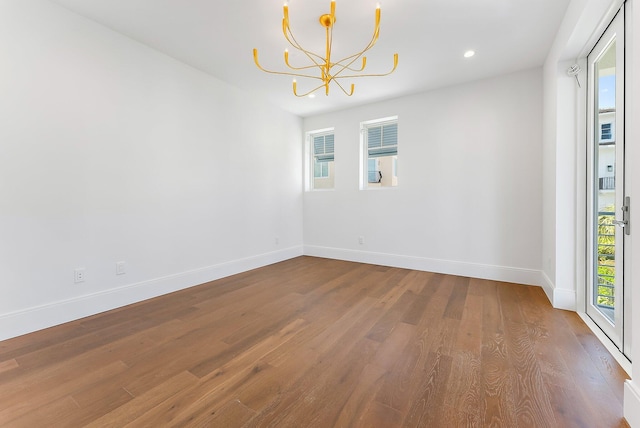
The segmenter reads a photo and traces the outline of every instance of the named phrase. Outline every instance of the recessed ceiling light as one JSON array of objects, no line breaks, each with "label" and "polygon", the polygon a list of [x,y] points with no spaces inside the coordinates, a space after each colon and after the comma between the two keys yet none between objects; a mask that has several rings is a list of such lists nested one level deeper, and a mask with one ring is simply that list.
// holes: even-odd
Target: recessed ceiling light
[{"label": "recessed ceiling light", "polygon": [[465,52],[464,55],[465,58],[470,58],[474,56],[475,55],[475,51],[471,50],[469,50]]}]

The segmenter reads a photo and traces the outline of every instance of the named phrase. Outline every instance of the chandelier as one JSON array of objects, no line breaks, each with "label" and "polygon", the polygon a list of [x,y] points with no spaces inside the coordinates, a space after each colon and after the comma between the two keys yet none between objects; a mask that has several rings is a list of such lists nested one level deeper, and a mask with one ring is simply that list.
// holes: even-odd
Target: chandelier
[{"label": "chandelier", "polygon": [[[319,21],[326,31],[326,48],[324,56],[314,53],[303,48],[296,40],[290,28],[289,21],[288,6],[285,2],[283,9],[284,13],[282,24],[283,33],[285,38],[293,48],[303,53],[309,60],[309,65],[301,66],[292,66],[289,61],[289,52],[285,48],[284,57],[285,65],[292,71],[274,71],[263,68],[260,64],[258,58],[258,50],[254,48],[253,52],[254,62],[259,69],[268,73],[293,76],[293,94],[299,97],[307,96],[323,88],[325,89],[325,94],[329,95],[330,83],[334,83],[348,96],[353,96],[355,85],[352,83],[348,92],[341,83],[341,79],[348,79],[364,77],[375,77],[386,76],[394,72],[398,63],[398,54],[394,53],[393,68],[389,72],[381,74],[365,74],[364,70],[367,64],[365,53],[375,45],[379,37],[380,15],[380,5],[376,7],[374,31],[371,40],[365,48],[361,51],[334,62],[331,57],[332,51],[332,30],[336,21],[335,8],[335,0],[331,0],[330,13],[321,15]],[[321,82],[318,86],[302,94],[297,93],[297,82],[295,77],[315,79]],[[360,64],[353,66],[356,62],[361,60]],[[313,71],[318,74],[307,74]]]}]

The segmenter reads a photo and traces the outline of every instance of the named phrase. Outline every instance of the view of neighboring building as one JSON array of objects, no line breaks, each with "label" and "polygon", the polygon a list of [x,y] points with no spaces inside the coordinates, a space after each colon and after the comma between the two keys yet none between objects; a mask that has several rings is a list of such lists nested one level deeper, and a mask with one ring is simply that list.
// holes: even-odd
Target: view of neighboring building
[{"label": "view of neighboring building", "polygon": [[599,131],[598,140],[598,192],[598,207],[599,211],[607,211],[605,208],[614,206],[615,202],[615,112],[615,108],[607,108],[599,110],[599,120],[598,127]]}]

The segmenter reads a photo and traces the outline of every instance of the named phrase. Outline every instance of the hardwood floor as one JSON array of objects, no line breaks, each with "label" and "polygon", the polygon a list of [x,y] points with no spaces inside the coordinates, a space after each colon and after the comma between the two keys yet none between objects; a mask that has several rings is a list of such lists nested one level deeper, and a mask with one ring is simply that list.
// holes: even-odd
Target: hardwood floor
[{"label": "hardwood floor", "polygon": [[575,313],[552,309],[541,288],[310,257],[301,257],[0,343],[0,426],[19,427],[83,426],[337,427],[627,427],[622,418],[623,383],[626,374]]}]

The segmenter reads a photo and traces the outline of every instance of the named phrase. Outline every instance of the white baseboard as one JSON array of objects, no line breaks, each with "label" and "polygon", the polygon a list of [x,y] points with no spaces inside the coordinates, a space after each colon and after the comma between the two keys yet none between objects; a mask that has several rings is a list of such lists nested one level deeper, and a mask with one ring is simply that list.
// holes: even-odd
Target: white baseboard
[{"label": "white baseboard", "polygon": [[553,305],[554,299],[554,294],[555,286],[548,276],[546,274],[543,270],[541,273],[541,277],[542,281],[541,285],[544,291],[552,305]]},{"label": "white baseboard", "polygon": [[558,288],[554,288],[554,297],[552,302],[553,308],[568,310],[572,311],[576,311],[577,307],[576,300],[576,291]]},{"label": "white baseboard", "polygon": [[304,245],[304,255],[366,263],[394,267],[432,272],[469,277],[522,284],[541,286],[541,281],[540,271],[532,269],[516,268],[463,262],[410,256],[363,251]]},{"label": "white baseboard", "polygon": [[555,286],[545,272],[541,272],[542,284],[541,284],[549,300],[554,308],[575,311],[577,310],[577,298],[576,291],[567,289],[557,288]]},{"label": "white baseboard", "polygon": [[96,314],[215,280],[296,257],[301,256],[303,252],[302,246],[295,246],[286,249],[222,263],[164,277],[149,280],[99,292],[89,295],[62,301],[55,302],[11,313],[0,315],[0,341]]},{"label": "white baseboard", "polygon": [[640,427],[640,390],[635,382],[631,380],[626,380],[624,386],[624,403],[623,407],[624,411],[624,417],[629,425],[633,428]]}]

